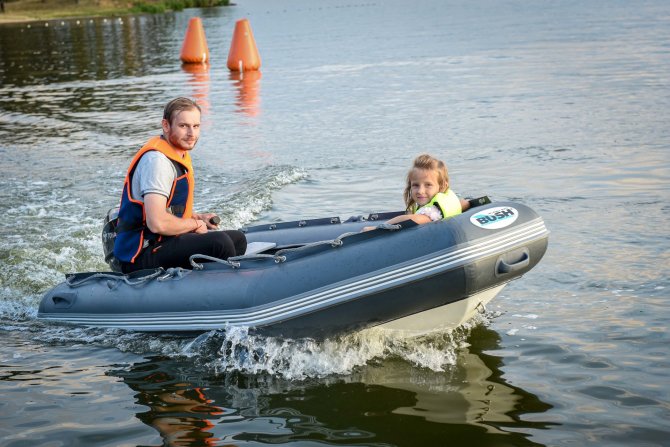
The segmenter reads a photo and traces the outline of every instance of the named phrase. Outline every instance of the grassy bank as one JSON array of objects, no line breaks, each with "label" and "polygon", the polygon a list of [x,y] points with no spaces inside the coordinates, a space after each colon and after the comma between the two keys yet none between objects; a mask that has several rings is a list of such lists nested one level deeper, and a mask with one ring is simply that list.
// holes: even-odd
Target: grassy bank
[{"label": "grassy bank", "polygon": [[229,4],[229,0],[4,0],[4,12],[0,12],[0,23],[8,23],[61,18],[78,17],[116,16],[136,13],[160,13],[172,10],[176,11],[191,7],[201,7],[224,6]]}]

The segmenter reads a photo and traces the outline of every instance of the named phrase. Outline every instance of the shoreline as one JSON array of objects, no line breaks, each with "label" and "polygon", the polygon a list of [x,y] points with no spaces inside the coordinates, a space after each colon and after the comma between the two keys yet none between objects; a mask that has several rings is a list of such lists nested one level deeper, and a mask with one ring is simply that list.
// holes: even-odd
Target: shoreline
[{"label": "shoreline", "polygon": [[2,12],[0,12],[0,24],[11,24],[60,19],[71,19],[76,18],[128,14],[133,5],[123,0],[18,0],[11,1],[0,0],[3,4]]},{"label": "shoreline", "polygon": [[107,13],[74,15],[53,16],[47,17],[37,17],[25,15],[13,15],[6,17],[0,17],[0,26],[7,25],[25,24],[39,22],[45,22],[57,20],[91,19],[101,17],[118,17],[137,14],[133,12],[120,10],[121,11],[112,11]]},{"label": "shoreline", "polygon": [[[4,12],[0,12],[0,26],[6,25],[53,21],[58,20],[88,19],[106,17],[120,17],[132,15],[168,12],[174,9],[166,7],[166,3],[162,0],[145,0],[141,2],[129,3],[123,0],[77,0],[63,4],[63,0],[18,0],[4,3]],[[232,3],[219,0],[219,4],[211,4],[208,6],[217,6],[234,5]]]}]

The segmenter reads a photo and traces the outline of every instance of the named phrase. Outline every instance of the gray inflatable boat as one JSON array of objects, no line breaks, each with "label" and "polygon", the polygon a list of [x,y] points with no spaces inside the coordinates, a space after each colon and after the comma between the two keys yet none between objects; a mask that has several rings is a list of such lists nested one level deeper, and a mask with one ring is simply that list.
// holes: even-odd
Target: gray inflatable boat
[{"label": "gray inflatable boat", "polygon": [[[276,336],[322,338],[378,326],[417,335],[453,328],[468,320],[498,294],[507,283],[532,269],[542,258],[547,248],[549,233],[542,219],[530,208],[519,203],[503,202],[474,208],[452,219],[420,225],[410,222],[392,226],[382,223],[397,213],[385,213],[347,219],[329,218],[270,224],[244,228],[251,250],[244,256],[223,260],[194,255],[191,260],[193,270],[176,269],[140,271],[130,275],[107,272],[66,274],[66,280],[46,293],[41,301],[37,318],[46,321],[87,326],[158,332],[199,332],[222,329],[231,326],[246,326],[259,333]],[[363,226],[376,226],[374,231],[360,232]]]}]

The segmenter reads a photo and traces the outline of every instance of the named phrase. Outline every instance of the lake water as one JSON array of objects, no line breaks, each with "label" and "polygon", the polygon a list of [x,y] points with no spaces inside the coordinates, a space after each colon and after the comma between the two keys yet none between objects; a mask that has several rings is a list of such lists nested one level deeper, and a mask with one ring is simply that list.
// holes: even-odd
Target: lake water
[{"label": "lake water", "polygon": [[[670,208],[670,4],[666,1],[479,0],[281,1],[242,0],[235,6],[151,16],[53,21],[0,26],[0,152],[7,170],[0,180],[0,446],[262,445],[487,446],[662,446],[670,438],[669,233],[665,225]],[[404,175],[415,155],[428,151],[448,162],[453,188],[461,195],[520,201],[540,212],[552,232],[548,253],[537,268],[508,286],[481,318],[456,331],[413,341],[375,330],[323,342],[261,338],[239,329],[188,338],[46,325],[35,320],[40,296],[69,272],[105,269],[99,237],[103,213],[117,202],[126,167],[134,152],[158,130],[163,105],[178,94],[198,98],[204,109],[202,138],[195,151],[197,209],[219,212],[228,228],[263,222],[401,209]],[[262,60],[261,73],[234,77],[225,66],[235,20],[250,20]],[[183,68],[178,58],[188,21],[194,15],[202,18],[211,55],[210,68]]]}]

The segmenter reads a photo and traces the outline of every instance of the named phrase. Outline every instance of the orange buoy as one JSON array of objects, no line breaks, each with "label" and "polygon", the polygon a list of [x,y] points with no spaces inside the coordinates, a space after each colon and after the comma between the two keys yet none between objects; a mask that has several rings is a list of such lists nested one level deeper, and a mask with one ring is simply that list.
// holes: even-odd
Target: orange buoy
[{"label": "orange buoy", "polygon": [[192,17],[189,22],[186,33],[181,52],[180,57],[183,63],[207,63],[209,60],[209,52],[204,31],[202,24],[201,19],[197,17]]},{"label": "orange buoy", "polygon": [[259,69],[261,64],[260,58],[250,25],[247,19],[237,20],[228,57],[227,64],[228,68],[232,71],[254,71]]}]

